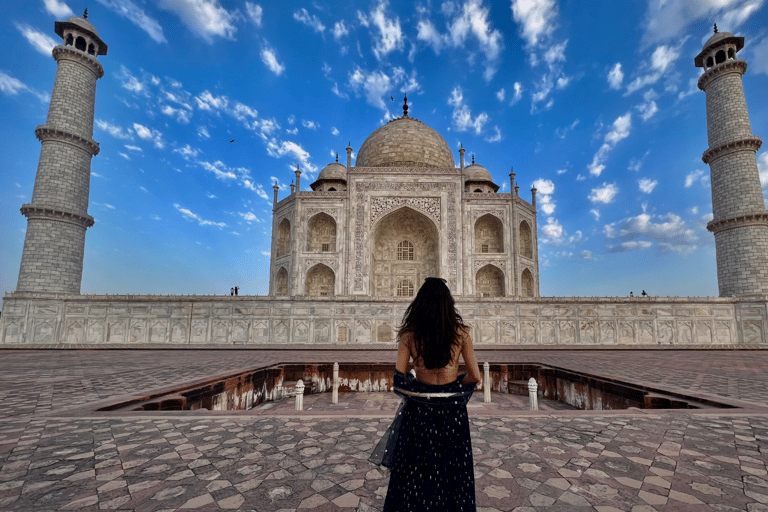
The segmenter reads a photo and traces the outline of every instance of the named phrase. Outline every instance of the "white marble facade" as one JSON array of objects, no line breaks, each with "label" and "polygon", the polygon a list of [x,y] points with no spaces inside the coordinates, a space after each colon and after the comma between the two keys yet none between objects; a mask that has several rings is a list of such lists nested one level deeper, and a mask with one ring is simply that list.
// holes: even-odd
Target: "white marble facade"
[{"label": "white marble facade", "polygon": [[460,149],[460,164],[457,168],[448,145],[437,132],[407,114],[380,127],[361,146],[355,167],[351,165],[351,147],[347,149],[347,166],[334,162],[323,169],[309,191],[297,190],[278,202],[275,188],[275,199],[269,295],[274,298],[317,296],[411,300],[426,276],[444,277],[456,297],[538,297],[539,293],[535,190],[530,203],[520,197],[514,185],[514,174],[510,174],[512,193],[500,193],[489,172],[479,164],[464,165],[464,150]]}]

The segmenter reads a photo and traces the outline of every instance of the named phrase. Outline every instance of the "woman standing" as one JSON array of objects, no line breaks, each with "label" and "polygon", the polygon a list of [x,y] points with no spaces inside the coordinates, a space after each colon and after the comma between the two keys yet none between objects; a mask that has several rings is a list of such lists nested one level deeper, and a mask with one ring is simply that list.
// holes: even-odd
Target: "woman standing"
[{"label": "woman standing", "polygon": [[[443,278],[427,278],[405,313],[399,332],[399,345],[393,390],[404,399],[392,424],[370,459],[392,469],[383,511],[475,511],[474,470],[469,425],[466,406],[480,377],[469,331],[455,307],[454,301]],[[406,372],[412,359],[416,372],[416,378]],[[460,355],[468,373],[458,374]]]}]

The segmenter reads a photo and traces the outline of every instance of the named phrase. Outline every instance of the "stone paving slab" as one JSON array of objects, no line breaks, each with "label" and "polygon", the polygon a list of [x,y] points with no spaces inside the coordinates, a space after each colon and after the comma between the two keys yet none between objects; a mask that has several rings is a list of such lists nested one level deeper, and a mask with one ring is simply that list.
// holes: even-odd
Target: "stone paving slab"
[{"label": "stone paving slab", "polygon": [[[388,425],[396,402],[388,393],[359,394],[352,400],[365,405],[347,408],[343,416],[326,417],[276,410],[270,415],[207,416],[203,413],[144,416],[88,417],[70,412],[105,400],[240,369],[286,361],[285,351],[32,351],[18,350],[0,352],[0,511],[96,510],[173,511],[179,510],[350,511],[381,510],[389,475],[366,461],[371,449]],[[594,351],[478,351],[478,359],[494,362],[538,362],[608,376],[628,378],[663,388],[707,393],[753,405],[751,409],[689,413],[682,411],[577,412],[543,411],[537,414],[509,409],[497,417],[470,413],[475,464],[477,501],[480,511],[585,510],[601,512],[626,511],[768,511],[768,353],[763,351],[640,351],[631,353]],[[345,352],[343,362],[392,360],[392,350]],[[289,352],[290,360],[323,362],[340,355],[298,350]],[[329,409],[320,394],[306,405]],[[494,395],[495,402],[503,410],[502,396]]]}]

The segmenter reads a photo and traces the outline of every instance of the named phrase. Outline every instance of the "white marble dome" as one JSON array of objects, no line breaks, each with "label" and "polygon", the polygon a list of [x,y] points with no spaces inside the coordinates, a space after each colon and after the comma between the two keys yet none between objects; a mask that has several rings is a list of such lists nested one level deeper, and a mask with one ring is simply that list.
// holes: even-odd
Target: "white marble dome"
[{"label": "white marble dome", "polygon": [[347,167],[337,162],[333,162],[322,169],[318,176],[318,180],[341,180],[345,181],[347,178]]},{"label": "white marble dome", "polygon": [[465,166],[463,173],[466,181],[471,181],[475,182],[480,181],[487,181],[492,182],[492,178],[490,173],[487,169],[480,165],[473,163],[466,167]]},{"label": "white marble dome", "polygon": [[419,120],[406,116],[392,120],[372,133],[365,141],[359,149],[356,162],[356,167],[419,167],[454,168],[456,164],[448,143],[434,130]]}]

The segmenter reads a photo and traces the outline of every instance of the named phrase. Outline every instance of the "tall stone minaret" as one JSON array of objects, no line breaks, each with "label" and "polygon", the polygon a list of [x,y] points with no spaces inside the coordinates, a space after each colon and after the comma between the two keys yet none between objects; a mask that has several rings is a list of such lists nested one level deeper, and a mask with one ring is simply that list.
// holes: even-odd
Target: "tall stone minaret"
[{"label": "tall stone minaret", "polygon": [[762,143],[760,138],[752,134],[741,78],[748,64],[735,56],[744,47],[744,39],[727,32],[718,32],[715,24],[715,34],[705,43],[702,52],[694,59],[695,66],[705,68],[697,86],[706,93],[708,147],[701,159],[710,166],[713,210],[713,219],[706,227],[715,235],[719,296],[751,294],[768,294],[768,220],[756,160],[756,153]]},{"label": "tall stone minaret", "polygon": [[21,213],[27,217],[28,223],[16,292],[51,292],[80,294],[86,229],[94,224],[94,220],[88,213],[91,157],[99,153],[99,145],[92,139],[96,82],[104,73],[102,65],[96,59],[96,55],[106,55],[107,47],[92,24],[87,21],[87,9],[82,18],[73,17],[64,22],[55,22],[55,31],[63,40],[63,44],[55,47],[52,52],[58,66],[46,123],[36,128],[35,133],[42,145],[32,200],[21,207]]}]

